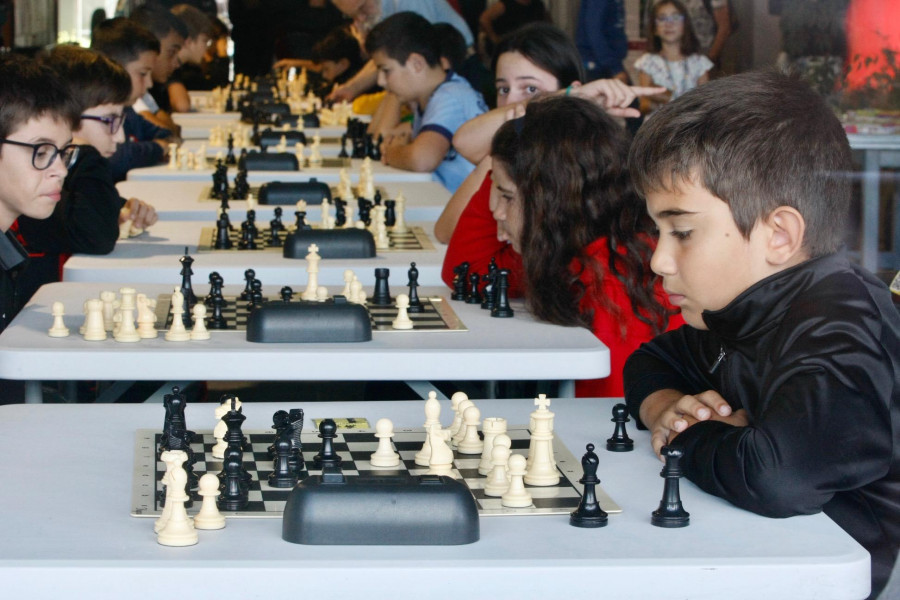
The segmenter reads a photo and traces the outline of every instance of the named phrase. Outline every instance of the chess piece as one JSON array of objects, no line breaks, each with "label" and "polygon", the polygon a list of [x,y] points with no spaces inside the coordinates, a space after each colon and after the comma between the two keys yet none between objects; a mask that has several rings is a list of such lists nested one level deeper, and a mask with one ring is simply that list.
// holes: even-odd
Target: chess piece
[{"label": "chess piece", "polygon": [[453,460],[453,453],[447,442],[449,435],[448,431],[441,429],[440,424],[433,424],[428,432],[429,440],[431,452],[427,474],[438,475],[452,476]]},{"label": "chess piece", "polygon": [[[466,430],[464,419],[465,410],[474,405],[474,403],[466,397],[459,402],[457,407],[458,425],[456,419],[454,419],[455,431],[452,435],[450,441],[451,448],[456,448],[460,442],[465,438]],[[453,425],[451,426],[451,432],[454,432]]]},{"label": "chess piece", "polygon": [[405,198],[401,192],[395,197],[395,217],[392,229],[395,233],[406,233],[408,230],[405,220]]},{"label": "chess piece", "polygon": [[63,303],[57,301],[52,304],[51,314],[54,318],[52,325],[48,331],[48,335],[51,337],[65,337],[69,335],[69,330],[64,323],[65,308]]},{"label": "chess piece", "polygon": [[346,297],[350,302],[351,296],[351,284],[355,276],[354,272],[350,269],[346,269],[343,273],[343,280],[345,284],[343,289],[340,294]]},{"label": "chess piece", "polygon": [[170,311],[172,316],[170,328],[163,337],[167,341],[188,341],[191,339],[190,334],[187,330],[183,321],[182,315],[183,307],[183,297],[179,289],[176,288],[171,295],[171,306]]},{"label": "chess piece", "polygon": [[136,291],[134,288],[126,287],[120,289],[121,301],[120,310],[118,314],[119,320],[119,327],[115,329],[114,338],[118,342],[131,343],[140,341],[141,338],[135,327],[135,316],[136,306],[135,302]]},{"label": "chess piece", "polygon": [[530,493],[526,490],[523,479],[526,472],[526,458],[518,453],[510,456],[508,463],[509,467],[509,486],[507,490],[501,497],[501,505],[506,507],[517,508],[527,507],[532,505],[532,498]]},{"label": "chess piece", "polygon": [[478,434],[478,427],[481,423],[480,419],[481,413],[477,407],[473,405],[465,409],[463,413],[463,427],[465,428],[464,435],[457,445],[457,451],[461,454],[470,455],[481,454],[483,450],[483,443]]},{"label": "chess piece", "polygon": [[659,475],[665,479],[663,496],[657,509],[652,514],[650,523],[658,527],[671,528],[685,527],[689,525],[689,513],[684,510],[680,497],[679,484],[679,479],[683,474],[679,464],[683,454],[682,448],[675,446],[665,446],[660,450],[665,460],[665,464]]},{"label": "chess piece", "polygon": [[491,316],[501,318],[509,318],[514,316],[514,310],[509,306],[508,291],[508,283],[509,269],[500,269],[497,274],[495,304],[491,311]]},{"label": "chess piece", "polygon": [[273,467],[273,471],[268,477],[268,482],[270,486],[278,488],[289,488],[294,486],[298,480],[297,474],[291,467],[290,463],[292,452],[291,432],[286,421],[285,426],[276,438],[274,445],[275,455]]},{"label": "chess piece", "polygon": [[190,333],[190,340],[208,340],[211,336],[205,325],[206,312],[206,305],[199,303],[193,307],[192,312],[194,319],[193,327]]},{"label": "chess piece", "polygon": [[468,279],[469,262],[462,262],[453,269],[454,274],[453,285],[453,291],[450,298],[453,300],[461,301],[466,299],[466,287]]},{"label": "chess piece", "polygon": [[430,438],[427,434],[432,425],[440,426],[440,415],[441,407],[435,391],[430,391],[426,400],[424,410],[426,418],[424,425],[424,429],[426,433],[425,440],[420,451],[416,453],[414,460],[415,464],[421,466],[429,466],[431,453]]},{"label": "chess piece", "polygon": [[214,473],[207,473],[199,478],[199,494],[202,498],[202,504],[199,512],[194,518],[194,526],[196,529],[209,530],[215,530],[224,528],[226,524],[225,518],[219,511],[216,505],[216,499],[219,494],[218,487],[218,479]]},{"label": "chess piece", "polygon": [[449,428],[448,428],[452,436],[456,435],[462,425],[462,415],[460,411],[460,405],[463,400],[468,400],[468,396],[463,392],[455,392],[451,397],[451,410],[453,411],[454,417]]},{"label": "chess piece", "polygon": [[570,525],[583,528],[597,528],[607,526],[608,516],[606,512],[602,510],[597,500],[595,489],[600,480],[596,476],[599,460],[594,451],[595,446],[589,442],[586,446],[586,452],[582,458],[582,464],[584,475],[580,481],[584,486],[584,492],[576,510],[570,513]]},{"label": "chess piece", "polygon": [[103,301],[96,299],[90,299],[85,302],[86,310],[86,316],[84,326],[83,338],[88,341],[102,341],[106,339],[107,335],[103,317]]},{"label": "chess piece", "polygon": [[217,502],[220,509],[233,511],[243,509],[249,501],[249,483],[252,477],[243,467],[243,449],[244,437],[240,427],[246,418],[237,406],[236,398],[231,397],[229,410],[222,418],[227,428],[224,437],[227,444],[223,458],[223,467],[219,477],[222,493]]},{"label": "chess piece", "polygon": [[479,290],[479,285],[482,277],[476,272],[471,272],[469,275],[469,286],[465,301],[467,304],[481,304],[482,299]]},{"label": "chess piece", "polygon": [[388,306],[392,305],[394,301],[390,294],[388,281],[390,272],[389,268],[375,268],[375,276],[376,280],[371,302],[374,306]]},{"label": "chess piece", "polygon": [[319,247],[315,244],[310,244],[306,258],[307,265],[308,281],[307,287],[301,295],[302,300],[313,301],[317,300],[316,292],[318,285],[318,280],[319,264],[321,257],[317,252]]},{"label": "chess piece", "polygon": [[107,290],[105,291],[101,291],[100,298],[103,303],[103,323],[106,331],[113,331],[114,321],[113,319],[116,308],[118,308],[118,302],[116,299],[116,293],[112,291]]},{"label": "chess piece", "polygon": [[496,259],[492,257],[488,266],[488,273],[483,276],[482,280],[485,284],[482,290],[482,301],[481,308],[483,309],[490,310],[494,307],[495,293],[495,284],[497,277],[498,268],[496,263]]},{"label": "chess piece", "polygon": [[137,330],[141,339],[155,339],[158,335],[155,325],[157,318],[154,309],[157,301],[149,299],[145,294],[137,294],[136,298],[137,314]]},{"label": "chess piece", "polygon": [[253,280],[255,277],[255,270],[251,269],[247,269],[244,271],[245,287],[238,298],[241,300],[249,300],[252,289],[251,285]]},{"label": "chess piece", "polygon": [[484,437],[482,453],[478,468],[479,474],[486,476],[490,474],[492,467],[492,454],[495,438],[500,434],[506,434],[507,430],[507,423],[506,419],[493,417],[483,419],[482,428]]},{"label": "chess piece", "polygon": [[173,450],[163,453],[171,456],[173,463],[166,488],[166,505],[169,511],[167,519],[157,533],[157,540],[159,544],[169,546],[187,546],[196,544],[198,540],[198,535],[185,509],[185,503],[190,499],[185,488],[187,481],[187,474],[182,465],[187,459],[187,454],[180,450]]},{"label": "chess piece", "polygon": [[536,486],[552,486],[558,484],[560,478],[553,456],[553,434],[552,425],[554,414],[547,409],[551,401],[542,393],[535,401],[535,405],[539,408],[531,413],[531,437],[527,462],[527,472],[524,478],[525,484]]},{"label": "chess piece", "polygon": [[391,323],[392,328],[398,330],[410,330],[414,327],[413,322],[408,315],[409,297],[405,294],[399,294],[396,300],[396,304],[398,311],[397,316]]},{"label": "chess piece", "polygon": [[611,438],[608,439],[606,446],[608,451],[620,452],[631,451],[634,447],[634,441],[627,435],[625,423],[630,421],[627,412],[627,405],[620,403],[614,406],[612,410],[613,419],[611,419],[615,424],[615,428]]},{"label": "chess piece", "polygon": [[392,422],[389,419],[383,418],[376,421],[375,434],[379,441],[377,449],[370,457],[370,464],[374,467],[398,467],[400,464],[400,456],[392,449],[391,440],[394,434]]},{"label": "chess piece", "polygon": [[[491,454],[492,467],[484,487],[484,491],[485,495],[493,497],[501,497],[508,489],[509,485],[509,481],[507,477],[507,466],[510,456],[510,448],[498,442],[496,438]],[[501,438],[498,434],[497,438]]]},{"label": "chess piece", "polygon": [[314,456],[314,466],[318,469],[323,469],[328,467],[339,468],[342,463],[342,459],[335,451],[333,445],[333,441],[336,436],[337,426],[333,419],[323,419],[319,426],[319,436],[322,440],[322,447],[319,453]]},{"label": "chess piece", "polygon": [[293,298],[293,289],[289,286],[283,286],[280,291],[280,295],[282,302],[287,303],[291,302]]},{"label": "chess piece", "polygon": [[409,302],[409,308],[406,310],[410,313],[416,314],[424,312],[424,307],[418,296],[417,290],[418,288],[418,279],[419,273],[415,262],[411,262],[408,272]]},{"label": "chess piece", "polygon": [[191,307],[198,301],[193,291],[192,286],[191,277],[193,273],[191,266],[194,260],[187,252],[188,248],[185,246],[185,253],[179,260],[182,266],[181,272],[182,280],[180,289],[182,294]]}]

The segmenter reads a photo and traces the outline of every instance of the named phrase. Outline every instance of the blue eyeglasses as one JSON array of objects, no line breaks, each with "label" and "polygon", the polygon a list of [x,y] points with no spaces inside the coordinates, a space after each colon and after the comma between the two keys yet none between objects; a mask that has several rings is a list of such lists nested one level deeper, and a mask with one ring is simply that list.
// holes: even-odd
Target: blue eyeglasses
[{"label": "blue eyeglasses", "polygon": [[125,118],[123,114],[116,114],[118,115],[106,116],[82,115],[81,114],[80,119],[92,120],[101,122],[105,124],[109,127],[109,133],[112,135],[116,133],[121,127]]},{"label": "blue eyeglasses", "polygon": [[45,170],[51,166],[58,155],[66,169],[74,162],[78,154],[78,146],[70,144],[60,149],[54,144],[47,142],[36,144],[27,143],[6,139],[0,139],[0,144],[7,144],[30,148],[32,149],[32,164],[35,169],[40,170]]},{"label": "blue eyeglasses", "polygon": [[674,14],[670,15],[660,16],[655,17],[655,21],[659,24],[668,23],[680,23],[684,21],[684,15],[680,14]]}]

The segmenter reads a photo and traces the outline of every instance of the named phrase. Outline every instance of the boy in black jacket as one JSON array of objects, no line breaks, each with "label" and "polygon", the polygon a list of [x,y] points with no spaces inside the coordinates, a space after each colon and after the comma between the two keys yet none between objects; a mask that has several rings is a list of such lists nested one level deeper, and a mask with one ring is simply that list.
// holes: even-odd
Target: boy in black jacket
[{"label": "boy in black jacket", "polygon": [[703,85],[664,107],[637,132],[630,156],[634,182],[659,230],[659,242],[651,262],[673,304],[680,307],[688,326],[660,336],[633,353],[625,366],[625,395],[632,414],[651,430],[654,451],[671,442],[683,448],[684,474],[702,488],[745,509],[776,518],[824,511],[872,554],[872,597],[884,587],[897,556],[900,532],[900,319],[884,284],[848,260],[840,248],[849,205],[850,185],[843,174],[851,170],[849,143],[839,122],[825,102],[802,82],[774,73],[747,73]]},{"label": "boy in black jacket", "polygon": [[74,46],[59,46],[41,59],[67,86],[71,97],[81,109],[78,126],[72,132],[79,151],[65,178],[60,202],[56,206],[50,219],[38,220],[23,216],[19,220],[19,232],[32,258],[32,264],[22,285],[26,293],[33,294],[40,285],[59,280],[62,262],[72,253],[106,254],[112,251],[120,234],[120,223],[131,221],[130,227],[144,229],[157,221],[156,213],[152,207],[135,198],[127,200],[120,197],[113,182],[108,159],[124,139],[122,130],[123,106],[130,96],[131,82],[127,72],[120,66],[98,52]]}]

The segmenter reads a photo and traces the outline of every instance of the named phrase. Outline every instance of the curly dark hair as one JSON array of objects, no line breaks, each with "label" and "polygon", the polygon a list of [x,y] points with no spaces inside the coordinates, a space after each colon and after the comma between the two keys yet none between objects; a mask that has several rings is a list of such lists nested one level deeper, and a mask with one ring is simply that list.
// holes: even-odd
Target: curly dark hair
[{"label": "curly dark hair", "polygon": [[[590,327],[594,314],[582,312],[580,306],[586,294],[594,294],[602,307],[615,317],[624,309],[607,299],[599,285],[608,271],[623,283],[635,314],[659,333],[665,330],[670,312],[659,303],[654,291],[655,275],[649,267],[653,249],[652,226],[643,203],[634,194],[630,181],[627,161],[629,141],[627,132],[593,102],[573,97],[557,96],[529,103],[525,117],[505,123],[497,132],[492,142],[492,159],[506,170],[516,185],[523,212],[521,244],[527,305],[535,316],[551,323]],[[607,264],[601,264],[585,249],[599,238],[605,239],[609,257]],[[586,268],[593,271],[589,280],[597,283],[595,289],[587,289],[581,278]]]}]

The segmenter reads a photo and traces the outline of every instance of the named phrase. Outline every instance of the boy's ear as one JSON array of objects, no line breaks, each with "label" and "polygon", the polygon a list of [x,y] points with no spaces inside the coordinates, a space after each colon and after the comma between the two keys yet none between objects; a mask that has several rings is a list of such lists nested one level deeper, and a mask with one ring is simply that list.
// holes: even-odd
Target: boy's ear
[{"label": "boy's ear", "polygon": [[779,206],[766,217],[765,224],[769,231],[767,246],[767,260],[770,264],[778,266],[788,266],[798,260],[805,260],[804,240],[805,236],[805,221],[801,213],[793,207],[785,206]]},{"label": "boy's ear", "polygon": [[421,54],[415,53],[410,53],[407,59],[406,66],[407,66],[417,73],[422,71],[428,66],[427,62]]}]

